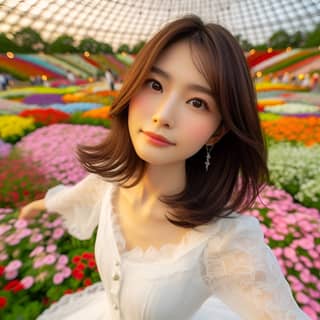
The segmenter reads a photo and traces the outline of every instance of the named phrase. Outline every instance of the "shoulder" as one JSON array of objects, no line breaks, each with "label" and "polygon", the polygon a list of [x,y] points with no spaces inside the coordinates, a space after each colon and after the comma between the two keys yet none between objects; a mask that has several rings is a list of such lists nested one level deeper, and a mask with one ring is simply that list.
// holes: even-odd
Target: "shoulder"
[{"label": "shoulder", "polygon": [[214,246],[218,250],[226,249],[231,247],[238,246],[246,246],[253,243],[257,244],[262,242],[264,242],[264,235],[259,222],[255,217],[237,213],[233,212],[229,217],[225,218],[221,218],[218,220],[210,223],[205,226],[201,226],[202,232],[206,232],[208,239],[208,246]]}]

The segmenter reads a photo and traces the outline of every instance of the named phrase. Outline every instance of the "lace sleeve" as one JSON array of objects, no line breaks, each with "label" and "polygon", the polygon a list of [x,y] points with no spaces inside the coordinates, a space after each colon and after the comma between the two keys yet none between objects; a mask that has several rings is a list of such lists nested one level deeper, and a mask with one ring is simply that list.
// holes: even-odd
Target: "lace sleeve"
[{"label": "lace sleeve", "polygon": [[293,297],[289,286],[282,273],[278,263],[270,248],[265,244],[262,231],[257,220],[255,218],[247,216],[240,216],[235,219],[224,219],[224,226],[219,234],[209,240],[208,244],[204,252],[203,276],[213,295],[217,297],[227,305],[243,319],[256,320],[305,320],[309,319],[299,308]]},{"label": "lace sleeve", "polygon": [[73,186],[59,185],[48,190],[45,197],[45,206],[48,211],[60,213],[64,221],[64,225],[70,234],[77,238],[82,240],[89,239],[98,223],[99,216],[102,197],[107,183],[98,176],[93,174],[90,174],[77,184]]}]

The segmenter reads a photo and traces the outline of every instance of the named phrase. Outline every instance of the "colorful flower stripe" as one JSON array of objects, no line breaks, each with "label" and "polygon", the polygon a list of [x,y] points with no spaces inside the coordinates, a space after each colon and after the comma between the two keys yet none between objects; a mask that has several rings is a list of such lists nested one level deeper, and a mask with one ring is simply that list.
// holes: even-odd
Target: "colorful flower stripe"
[{"label": "colorful flower stripe", "polygon": [[29,117],[33,118],[35,123],[38,123],[42,125],[49,125],[63,122],[67,122],[70,118],[70,114],[58,110],[47,108],[49,109],[41,109],[25,110],[20,113],[19,116],[28,118]]},{"label": "colorful flower stripe", "polygon": [[287,72],[292,73],[300,68],[305,67],[309,65],[313,62],[315,61],[319,61],[320,59],[320,52],[319,54],[314,56],[308,57],[307,58],[297,62],[283,69],[276,74],[282,74],[285,72]]},{"label": "colorful flower stripe", "polygon": [[62,104],[52,104],[51,107],[55,109],[63,111],[63,112],[72,113],[80,111],[85,111],[98,108],[101,107],[101,104],[97,103],[81,102],[74,102],[76,103]]},{"label": "colorful flower stripe", "polygon": [[304,104],[300,103],[286,103],[282,104],[269,106],[265,106],[264,110],[267,112],[275,113],[280,114],[315,114],[320,116],[320,107],[313,105]]},{"label": "colorful flower stripe", "polygon": [[[307,64],[302,66],[295,70],[294,70],[293,74],[297,75],[302,74],[310,73],[314,71],[319,71],[320,69],[320,57],[318,56],[313,58],[315,59]],[[320,105],[320,102],[319,103]]]},{"label": "colorful flower stripe", "polygon": [[271,52],[261,51],[257,51],[253,54],[249,55],[247,58],[248,63],[250,67],[251,68],[265,61],[266,60],[271,59],[271,58],[280,54],[283,53],[283,50],[274,50]]},{"label": "colorful flower stripe", "polygon": [[35,65],[37,65],[41,67],[46,70],[49,70],[55,74],[57,78],[66,76],[65,75],[65,71],[59,68],[58,67],[48,63],[47,61],[42,60],[40,55],[30,54],[17,54],[16,56],[20,58],[21,60],[33,63]]},{"label": "colorful flower stripe", "polygon": [[302,49],[292,49],[291,51],[287,51],[283,52],[264,61],[252,67],[251,69],[253,72],[262,71],[267,68],[272,66],[275,65],[281,61],[285,60],[292,56],[296,55],[297,53],[302,51]]},{"label": "colorful flower stripe", "polygon": [[263,70],[263,74],[273,73],[281,70],[285,73],[286,68],[300,61],[313,56],[318,55],[319,55],[319,53],[318,49],[308,49],[310,50],[305,50],[294,55],[285,60],[278,63],[270,67]]},{"label": "colorful flower stripe", "polygon": [[27,105],[16,101],[12,101],[0,98],[0,115],[3,114],[16,114],[26,109],[31,109],[38,108],[38,106],[34,105]]},{"label": "colorful flower stripe", "polygon": [[[75,75],[79,77],[86,77],[89,75],[85,72],[84,72],[75,66],[71,65],[65,61],[62,60],[58,57],[54,55],[52,55],[40,54],[40,55],[43,60],[48,62],[48,63],[56,65],[62,69],[66,70],[65,71],[69,70]],[[66,76],[66,71],[65,74]]]},{"label": "colorful flower stripe", "polygon": [[263,82],[259,82],[255,84],[255,86],[257,91],[278,91],[282,90],[293,91],[308,91],[308,89],[295,85],[291,84],[279,83]]},{"label": "colorful flower stripe", "polygon": [[115,56],[116,58],[127,66],[129,66],[133,63],[133,59],[130,54],[125,53],[123,54],[116,54]]},{"label": "colorful flower stripe", "polygon": [[82,60],[83,58],[86,62],[99,69],[101,68],[101,65],[95,61],[95,60],[91,58],[91,54],[90,57],[85,57],[87,56],[82,55]]},{"label": "colorful flower stripe", "polygon": [[275,99],[269,98],[271,99],[258,99],[258,104],[262,106],[271,106],[284,104],[286,102],[282,99],[278,99],[274,98]]},{"label": "colorful flower stripe", "polygon": [[110,54],[105,54],[104,56],[107,62],[113,70],[114,70],[119,74],[124,74],[126,72],[127,68],[124,64],[115,58],[114,55]]},{"label": "colorful flower stripe", "polygon": [[15,73],[19,73],[22,77],[29,78],[30,76],[45,75],[46,75],[48,79],[51,79],[60,77],[60,75],[59,75],[41,67],[29,62],[21,60],[18,56],[13,59],[9,59],[6,55],[1,55],[0,53],[0,66],[6,66],[11,69],[15,71]]},{"label": "colorful flower stripe", "polygon": [[311,116],[306,118],[286,117],[282,117],[273,121],[262,121],[261,124],[263,129],[266,134],[272,138],[277,141],[290,141],[301,142],[306,145],[309,146],[320,143],[320,118]]},{"label": "colorful flower stripe", "polygon": [[320,93],[312,92],[313,93],[309,92],[305,93],[303,92],[297,93],[299,92],[291,92],[289,93],[284,93],[280,96],[283,98],[287,101],[298,102],[302,102],[316,105],[320,106]]},{"label": "colorful flower stripe", "polygon": [[58,54],[58,56],[61,60],[65,61],[70,64],[85,72],[86,72],[87,76],[97,75],[98,69],[85,61],[83,58],[83,55],[69,54]]}]

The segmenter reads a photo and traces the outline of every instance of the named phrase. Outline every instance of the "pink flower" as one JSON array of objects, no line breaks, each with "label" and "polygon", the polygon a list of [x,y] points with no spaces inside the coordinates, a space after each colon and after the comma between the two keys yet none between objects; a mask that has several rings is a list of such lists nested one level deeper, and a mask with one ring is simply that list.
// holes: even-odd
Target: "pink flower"
[{"label": "pink flower", "polygon": [[50,254],[45,257],[43,259],[44,264],[51,265],[55,263],[56,259],[55,255],[54,254]]},{"label": "pink flower", "polygon": [[44,237],[40,234],[35,234],[30,238],[30,242],[35,243],[36,243],[42,240],[43,238]]},{"label": "pink flower", "polygon": [[61,284],[64,280],[64,277],[62,273],[56,273],[53,278],[53,283],[57,285]]},{"label": "pink flower", "polygon": [[11,280],[15,279],[18,275],[18,271],[16,270],[12,270],[14,271],[5,272],[5,279],[7,280]]},{"label": "pink flower", "polygon": [[64,232],[65,232],[63,228],[59,227],[59,228],[54,229],[52,236],[53,239],[57,240],[61,238],[64,234]]},{"label": "pink flower", "polygon": [[66,278],[70,276],[72,272],[70,268],[67,267],[63,269],[62,272],[64,277]]},{"label": "pink flower", "polygon": [[47,252],[50,253],[55,252],[57,248],[58,247],[54,244],[50,244],[52,245],[48,245],[46,249]]},{"label": "pink flower", "polygon": [[306,304],[309,303],[310,298],[303,293],[302,292],[298,292],[296,295],[296,298],[298,302],[302,304]]},{"label": "pink flower", "polygon": [[23,219],[20,219],[16,221],[14,225],[17,229],[22,229],[27,227],[28,226],[28,222],[27,221]]},{"label": "pink flower", "polygon": [[58,260],[58,264],[62,264],[63,265],[67,264],[69,260],[68,256],[64,255],[61,255]]},{"label": "pink flower", "polygon": [[312,308],[308,306],[304,306],[303,308],[302,306],[302,310],[308,315],[309,315],[312,320],[318,320],[318,318],[317,314]]},{"label": "pink flower", "polygon": [[29,255],[29,257],[33,257],[38,255],[44,251],[44,247],[43,246],[39,246],[35,248]]},{"label": "pink flower", "polygon": [[34,278],[32,276],[28,276],[24,278],[21,281],[21,282],[23,285],[25,289],[29,289],[34,283]]},{"label": "pink flower", "polygon": [[22,262],[19,260],[12,260],[5,268],[5,272],[10,272],[18,270],[22,265]]}]

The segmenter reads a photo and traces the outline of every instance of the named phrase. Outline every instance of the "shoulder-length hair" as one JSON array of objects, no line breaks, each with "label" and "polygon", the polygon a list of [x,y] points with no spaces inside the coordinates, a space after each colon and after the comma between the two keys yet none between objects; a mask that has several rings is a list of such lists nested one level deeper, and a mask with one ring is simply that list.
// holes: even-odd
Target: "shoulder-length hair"
[{"label": "shoulder-length hair", "polygon": [[[268,176],[265,145],[256,108],[256,94],[244,54],[236,39],[223,27],[214,23],[204,24],[199,17],[192,15],[179,19],[168,24],[148,41],[137,56],[127,75],[123,85],[111,108],[112,125],[110,133],[102,143],[92,146],[79,146],[78,151],[79,159],[84,167],[89,172],[98,174],[110,181],[114,181],[125,187],[130,187],[138,183],[144,174],[147,163],[137,156],[129,136],[128,123],[128,109],[131,98],[137,93],[144,83],[152,67],[161,53],[172,44],[183,40],[189,43],[195,65],[208,82],[222,117],[223,126],[226,132],[222,138],[216,143],[212,151],[211,164],[207,173],[204,165],[206,153],[204,148],[186,160],[186,187],[180,194],[159,198],[171,208],[167,219],[173,224],[184,227],[193,227],[207,223],[215,219],[228,216],[234,211],[240,212],[250,207],[254,202]],[[128,181],[134,177],[134,181],[128,186]]]}]

